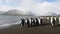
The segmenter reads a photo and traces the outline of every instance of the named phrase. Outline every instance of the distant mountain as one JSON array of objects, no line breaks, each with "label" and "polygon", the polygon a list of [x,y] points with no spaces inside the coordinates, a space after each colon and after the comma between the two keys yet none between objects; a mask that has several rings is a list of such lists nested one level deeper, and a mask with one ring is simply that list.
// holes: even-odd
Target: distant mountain
[{"label": "distant mountain", "polygon": [[[0,11],[0,15],[7,15],[18,16],[36,16],[34,12],[33,14],[32,11],[22,11],[15,9],[11,9],[13,10],[9,10],[5,12],[4,11]],[[38,15],[41,16],[60,16],[60,15],[53,12],[49,12],[45,13],[42,15]]]},{"label": "distant mountain", "polygon": [[4,14],[7,15],[21,15],[21,12],[19,10],[13,9],[14,10],[9,10]]},{"label": "distant mountain", "polygon": [[0,11],[0,15],[4,15],[6,13],[4,11]]},{"label": "distant mountain", "polygon": [[43,15],[44,16],[57,16],[57,14],[52,12],[48,12]]},{"label": "distant mountain", "polygon": [[13,10],[8,10],[5,14],[5,15],[9,15],[20,16],[21,15],[26,16],[24,15],[32,16],[33,14],[34,13],[30,12],[29,11],[24,13],[24,11],[20,11],[16,9],[11,9]]}]

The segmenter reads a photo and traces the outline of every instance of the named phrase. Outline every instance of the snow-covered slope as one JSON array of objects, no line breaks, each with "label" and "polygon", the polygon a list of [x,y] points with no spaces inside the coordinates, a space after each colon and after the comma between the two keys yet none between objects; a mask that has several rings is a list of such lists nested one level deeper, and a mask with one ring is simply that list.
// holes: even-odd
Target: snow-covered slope
[{"label": "snow-covered slope", "polygon": [[11,9],[13,10],[9,10],[4,14],[7,15],[19,15],[17,16],[24,15],[33,15],[33,13],[29,11],[24,13],[24,11],[20,11],[16,9]]}]

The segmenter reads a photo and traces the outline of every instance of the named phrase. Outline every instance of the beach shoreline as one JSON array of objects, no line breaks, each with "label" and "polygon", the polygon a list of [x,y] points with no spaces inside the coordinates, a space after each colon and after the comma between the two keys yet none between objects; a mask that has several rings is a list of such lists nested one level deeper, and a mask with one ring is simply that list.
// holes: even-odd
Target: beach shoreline
[{"label": "beach shoreline", "polygon": [[26,27],[21,27],[20,25],[16,25],[8,28],[0,29],[0,33],[3,34],[56,34],[60,33],[60,25],[55,27],[51,27],[51,25],[46,25],[34,27],[28,27],[30,28]]}]

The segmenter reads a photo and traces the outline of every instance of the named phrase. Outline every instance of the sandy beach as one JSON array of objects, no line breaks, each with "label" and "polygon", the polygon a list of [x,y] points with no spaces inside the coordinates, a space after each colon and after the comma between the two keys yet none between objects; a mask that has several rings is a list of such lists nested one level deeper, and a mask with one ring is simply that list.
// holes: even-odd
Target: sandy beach
[{"label": "sandy beach", "polygon": [[59,34],[60,32],[60,25],[54,26],[56,27],[51,27],[51,25],[46,25],[46,24],[42,26],[32,27],[27,28],[29,27],[21,27],[20,25],[16,25],[8,28],[2,29],[0,29],[0,34]]}]

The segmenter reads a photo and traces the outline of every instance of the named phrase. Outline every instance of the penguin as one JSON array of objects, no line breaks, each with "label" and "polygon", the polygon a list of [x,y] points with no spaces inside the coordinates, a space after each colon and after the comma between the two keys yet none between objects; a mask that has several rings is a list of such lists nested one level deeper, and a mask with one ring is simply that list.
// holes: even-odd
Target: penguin
[{"label": "penguin", "polygon": [[33,26],[36,26],[36,20],[37,19],[33,18]]},{"label": "penguin", "polygon": [[31,27],[33,24],[33,18],[29,18],[31,19]]},{"label": "penguin", "polygon": [[38,18],[39,22],[39,25],[42,25],[42,19],[40,18]]},{"label": "penguin", "polygon": [[34,18],[36,19],[36,26],[40,25],[39,24],[39,22],[38,18]]},{"label": "penguin", "polygon": [[21,22],[21,26],[24,26],[25,21],[22,17]]},{"label": "penguin", "polygon": [[30,23],[28,18],[26,18],[27,20],[27,24],[29,28]]},{"label": "penguin", "polygon": [[51,17],[51,25],[54,26],[55,25],[55,21],[54,17]]}]

